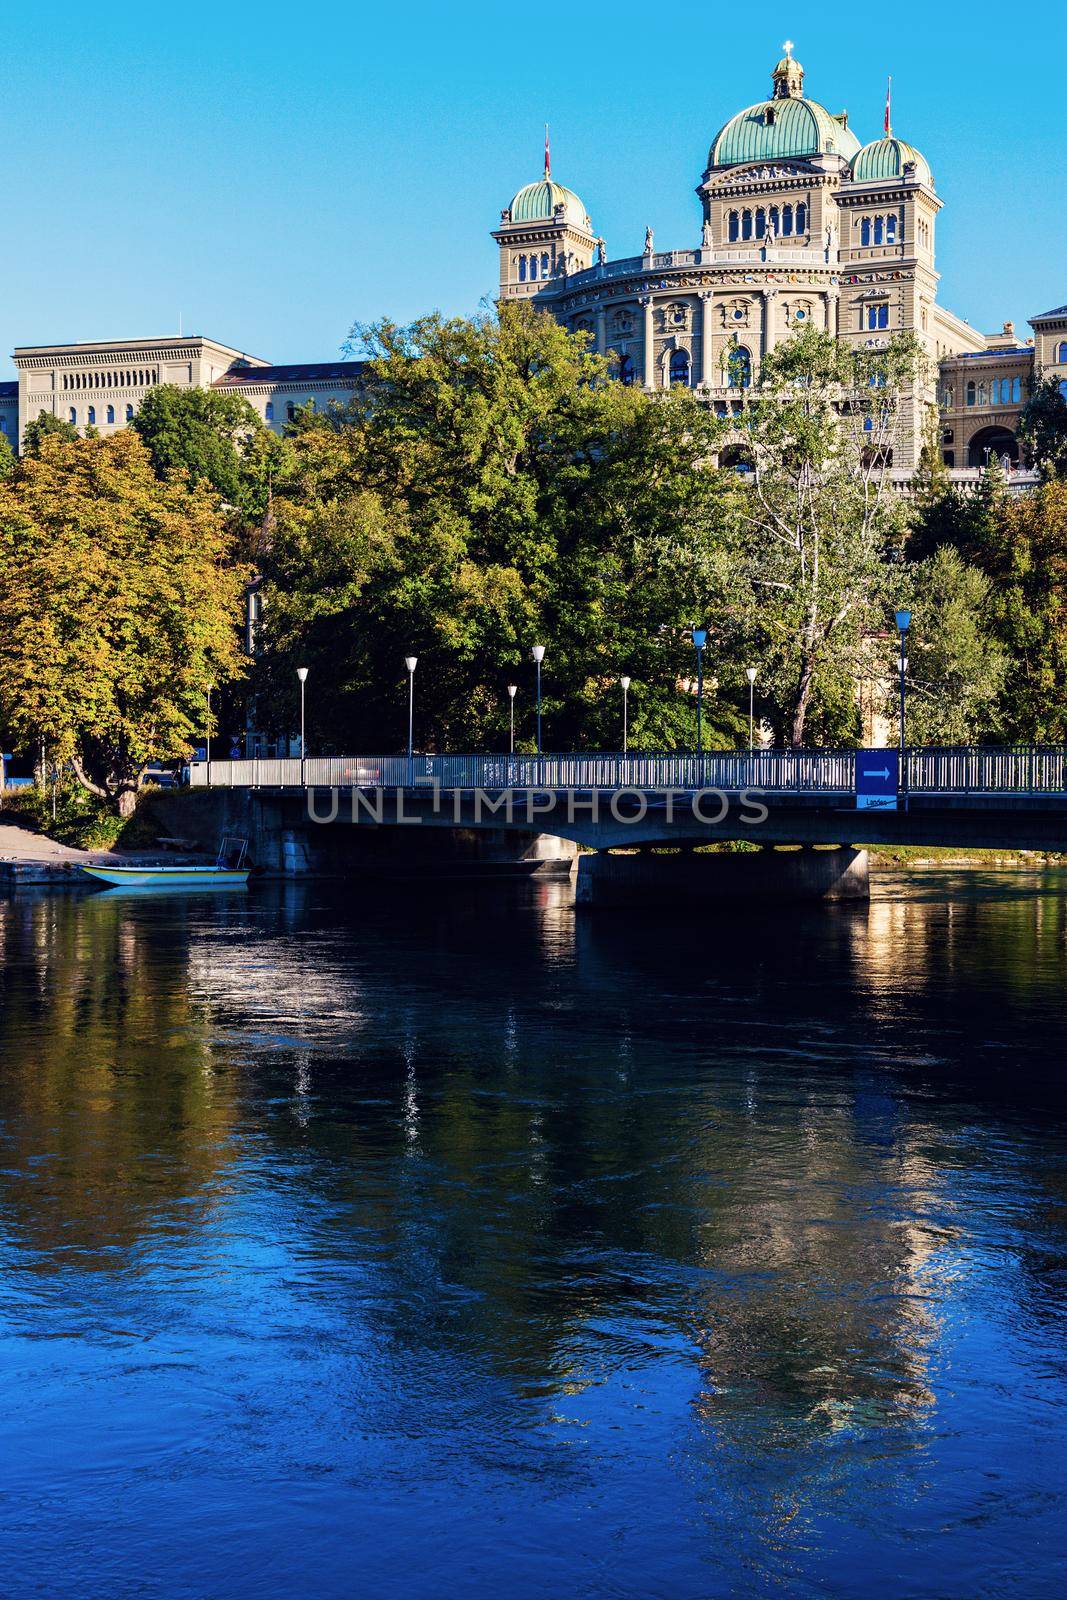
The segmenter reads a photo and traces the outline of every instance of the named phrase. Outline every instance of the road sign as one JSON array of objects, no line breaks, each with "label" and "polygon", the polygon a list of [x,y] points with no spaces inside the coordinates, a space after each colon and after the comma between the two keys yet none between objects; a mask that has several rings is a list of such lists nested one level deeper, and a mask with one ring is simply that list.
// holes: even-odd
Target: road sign
[{"label": "road sign", "polygon": [[856,752],[856,809],[896,810],[898,803],[899,775],[899,757],[897,751],[884,749],[866,750],[861,749]]}]

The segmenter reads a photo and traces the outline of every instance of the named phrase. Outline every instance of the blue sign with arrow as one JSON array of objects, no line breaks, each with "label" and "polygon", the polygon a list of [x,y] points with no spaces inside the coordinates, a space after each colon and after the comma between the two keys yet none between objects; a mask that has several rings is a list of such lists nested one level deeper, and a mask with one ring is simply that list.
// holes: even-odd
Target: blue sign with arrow
[{"label": "blue sign with arrow", "polygon": [[856,784],[856,809],[870,809],[897,810],[899,785],[899,755],[897,751],[884,749],[870,750],[861,749],[856,752],[855,762]]}]

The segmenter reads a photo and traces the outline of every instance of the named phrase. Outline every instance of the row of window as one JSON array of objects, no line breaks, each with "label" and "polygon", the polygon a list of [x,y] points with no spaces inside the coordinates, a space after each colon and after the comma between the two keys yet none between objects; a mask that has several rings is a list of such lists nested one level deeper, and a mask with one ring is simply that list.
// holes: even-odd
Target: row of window
[{"label": "row of window", "polygon": [[[96,407],[90,404],[86,411],[85,422],[87,426],[95,426],[97,421]],[[106,408],[105,417],[108,424],[116,424],[116,407],[110,403]],[[76,426],[78,422],[77,408],[71,406],[68,412],[68,419],[71,424]],[[134,414],[134,408],[132,404],[125,407],[125,419],[127,423],[133,420]]]},{"label": "row of window", "polygon": [[159,369],[123,369],[88,373],[74,372],[64,373],[62,386],[64,390],[90,390],[109,388],[147,387],[159,384]]},{"label": "row of window", "polygon": [[887,215],[865,216],[860,220],[859,237],[860,246],[865,247],[896,243],[898,238],[898,214],[892,213]]},{"label": "row of window", "polygon": [[518,274],[520,282],[535,281],[539,278],[546,279],[551,275],[551,259],[548,252],[543,252],[539,254],[521,255],[518,259]]},{"label": "row of window", "polygon": [[803,201],[794,206],[788,203],[780,208],[776,204],[768,208],[745,209],[741,211],[733,210],[728,214],[728,237],[731,242],[765,237],[769,233],[781,236],[803,235],[807,233],[808,223],[808,207]]},{"label": "row of window", "polygon": [[1017,404],[1021,402],[1021,378],[1013,378],[991,379],[987,388],[986,381],[968,380],[965,391],[965,403],[967,407],[991,405],[990,406]]},{"label": "row of window", "polygon": [[[876,302],[866,306],[866,329],[871,330],[887,329],[889,325],[889,307],[888,302]],[[861,329],[863,325],[863,311],[861,307]]]},{"label": "row of window", "polygon": [[[751,355],[747,348],[739,346],[730,351],[726,369],[729,385],[736,388],[746,388],[750,386],[752,368]],[[689,353],[683,349],[675,349],[671,355],[669,365],[669,382],[671,386],[689,386],[691,369]],[[623,355],[619,361],[618,380],[627,386],[634,385],[638,376],[632,356]]]}]

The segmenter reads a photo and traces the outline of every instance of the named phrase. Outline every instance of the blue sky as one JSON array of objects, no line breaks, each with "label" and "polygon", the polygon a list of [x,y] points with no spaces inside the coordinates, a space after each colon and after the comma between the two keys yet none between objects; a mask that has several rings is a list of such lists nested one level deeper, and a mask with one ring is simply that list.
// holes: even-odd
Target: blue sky
[{"label": "blue sky", "polygon": [[0,299],[0,372],[15,344],[165,334],[182,325],[278,362],[334,358],[352,321],[471,310],[494,289],[497,259],[488,233],[517,186],[539,175],[544,121],[552,123],[553,174],[579,192],[614,257],[638,252],[648,222],[662,248],[696,243],[700,213],[694,193],[714,131],[731,113],[768,93],[769,73],[787,36],[808,72],[806,90],[834,111],[847,108],[861,138],[879,135],[887,74],[894,74],[894,129],[928,156],[944,203],[938,249],[942,303],[988,330],[1067,301],[1067,149],[1060,78],[1067,45],[1067,7],[1042,0],[1018,6],[898,1],[890,8],[781,6],[723,8],[681,0],[662,8],[621,0],[602,8],[535,0],[524,6],[479,0],[398,5],[241,3],[89,6],[53,3],[6,11],[0,50],[3,260]]}]

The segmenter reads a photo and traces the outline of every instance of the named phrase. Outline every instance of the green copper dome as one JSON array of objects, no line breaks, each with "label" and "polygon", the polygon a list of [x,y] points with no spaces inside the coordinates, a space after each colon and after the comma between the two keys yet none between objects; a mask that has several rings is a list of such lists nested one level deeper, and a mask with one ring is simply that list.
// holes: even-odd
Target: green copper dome
[{"label": "green copper dome", "polygon": [[818,103],[802,97],[786,96],[758,103],[735,115],[715,136],[709,152],[708,167],[717,167],[784,158],[802,158],[824,153],[836,154],[848,161],[860,151],[860,142],[847,126]]},{"label": "green copper dome", "polygon": [[920,152],[898,138],[888,136],[863,147],[852,161],[852,177],[855,182],[897,180],[903,178],[905,165],[911,163],[915,165],[917,179],[933,188],[932,175],[928,164]]},{"label": "green copper dome", "polygon": [[590,230],[590,222],[584,204],[574,192],[550,179],[545,179],[525,186],[516,194],[509,208],[512,223],[552,221],[557,207],[562,206],[564,220],[586,230]]}]

